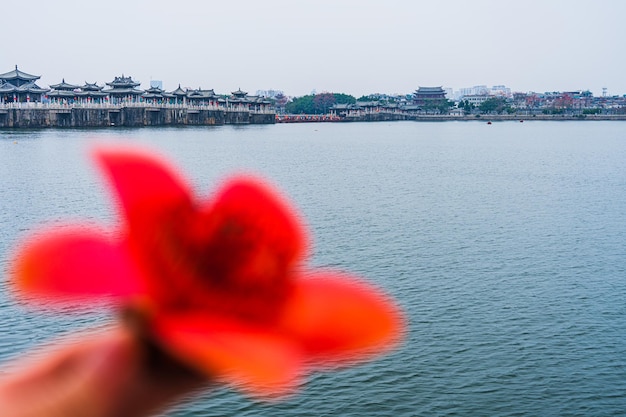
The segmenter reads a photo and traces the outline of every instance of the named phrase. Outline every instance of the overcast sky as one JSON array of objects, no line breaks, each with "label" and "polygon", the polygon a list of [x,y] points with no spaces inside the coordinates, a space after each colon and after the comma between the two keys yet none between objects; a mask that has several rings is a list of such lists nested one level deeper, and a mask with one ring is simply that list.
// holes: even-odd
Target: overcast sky
[{"label": "overcast sky", "polygon": [[178,86],[212,88],[218,93],[228,93],[239,88],[254,94],[257,90],[279,89],[292,97],[316,91],[342,92],[356,96],[372,93],[411,93],[419,86],[441,86],[456,89],[478,85],[505,85],[515,91],[562,91],[588,89],[599,96],[605,86],[610,94],[626,94],[626,0],[528,0],[516,2],[497,0],[453,0],[424,2],[411,0],[320,0],[316,1],[280,0],[225,0],[221,1],[163,0],[29,0],[7,14],[3,7],[0,55],[0,73],[12,70],[16,64],[25,72],[42,76],[39,85],[43,87],[65,80],[70,83],[97,82],[101,85],[122,74],[141,82],[141,88],[148,88],[151,80],[162,80],[164,88],[169,91]]}]

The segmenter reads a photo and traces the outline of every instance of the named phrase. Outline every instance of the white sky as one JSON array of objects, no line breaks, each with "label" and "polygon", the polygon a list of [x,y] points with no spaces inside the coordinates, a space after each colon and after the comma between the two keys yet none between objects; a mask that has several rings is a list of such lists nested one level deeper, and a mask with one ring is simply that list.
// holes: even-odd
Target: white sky
[{"label": "white sky", "polygon": [[42,76],[39,85],[43,87],[65,80],[70,83],[97,82],[101,85],[122,74],[141,82],[141,88],[148,88],[150,80],[161,80],[168,92],[178,86],[212,88],[218,93],[228,93],[239,88],[254,94],[256,90],[279,89],[292,96],[308,95],[312,90],[348,93],[357,97],[371,93],[411,93],[419,86],[442,86],[456,89],[478,85],[505,85],[515,91],[561,91],[587,89],[599,96],[605,86],[610,94],[626,94],[626,0],[527,0],[514,2],[502,0],[449,0],[424,2],[415,0],[324,0],[310,1],[288,0],[196,0],[30,0],[2,8],[2,42],[0,48],[0,73],[12,70],[16,64],[25,72]]}]

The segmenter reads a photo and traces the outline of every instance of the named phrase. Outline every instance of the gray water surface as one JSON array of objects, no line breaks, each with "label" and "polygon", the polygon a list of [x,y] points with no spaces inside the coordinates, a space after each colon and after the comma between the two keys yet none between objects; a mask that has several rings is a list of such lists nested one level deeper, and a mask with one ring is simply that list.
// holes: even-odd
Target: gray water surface
[{"label": "gray water surface", "polygon": [[[626,414],[626,122],[496,122],[490,126],[480,122],[311,124],[232,127],[78,130],[0,131],[0,267],[6,272],[10,251],[21,235],[39,225],[85,218],[106,225],[114,224],[115,209],[99,176],[88,159],[88,150],[96,143],[140,144],[159,150],[180,165],[200,194],[208,194],[219,180],[234,172],[250,172],[262,175],[279,186],[300,210],[313,238],[310,262],[317,266],[341,268],[365,276],[398,300],[410,321],[402,348],[376,361],[342,371],[312,375],[296,397],[270,404],[249,400],[228,387],[209,392],[169,413],[173,416],[611,416]],[[31,348],[73,330],[94,327],[110,320],[110,311],[72,310],[63,315],[27,310],[12,301],[4,272],[0,284],[0,358],[6,366]]]}]

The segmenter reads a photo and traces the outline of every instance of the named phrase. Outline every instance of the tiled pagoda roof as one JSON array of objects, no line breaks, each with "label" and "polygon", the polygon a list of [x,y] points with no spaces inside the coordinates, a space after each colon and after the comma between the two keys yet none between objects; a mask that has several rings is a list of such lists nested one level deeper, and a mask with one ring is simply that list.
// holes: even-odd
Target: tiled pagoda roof
[{"label": "tiled pagoda roof", "polygon": [[174,95],[170,93],[166,93],[164,90],[157,87],[152,87],[147,90],[142,95],[143,98],[172,98],[176,97]]},{"label": "tiled pagoda roof", "polygon": [[181,88],[180,84],[179,84],[177,89],[170,93],[176,96],[186,96],[187,94],[187,92]]},{"label": "tiled pagoda roof", "polygon": [[193,99],[212,98],[216,97],[216,95],[214,91],[214,89],[204,90],[200,88],[199,88],[192,91],[188,92],[187,97]]},{"label": "tiled pagoda roof", "polygon": [[437,87],[418,87],[418,90],[415,92],[418,94],[424,93],[425,94],[442,93],[446,93],[445,92],[441,86]]},{"label": "tiled pagoda roof", "polygon": [[108,85],[114,88],[131,88],[136,87],[140,85],[140,83],[132,80],[132,77],[124,77],[124,75],[120,76],[122,77],[115,77],[113,81],[109,83],[105,83]]},{"label": "tiled pagoda roof", "polygon": [[145,90],[145,93],[152,94],[163,94],[164,92],[164,90],[160,88],[156,87],[150,87],[149,89]]},{"label": "tiled pagoda roof", "polygon": [[45,93],[51,90],[39,87],[35,82],[31,82],[27,84],[25,84],[17,88],[18,92],[39,93]]},{"label": "tiled pagoda roof", "polygon": [[38,86],[35,82],[30,82],[17,87],[11,83],[7,82],[0,86],[0,93],[28,93],[41,94],[49,91],[48,89],[44,89]]},{"label": "tiled pagoda roof", "polygon": [[140,85],[140,83],[133,81],[131,76],[127,77],[123,75],[120,77],[115,77],[113,81],[105,84],[111,87],[102,91],[111,95],[140,95],[144,91],[134,88]]},{"label": "tiled pagoda roof", "polygon": [[74,90],[79,88],[79,86],[66,83],[64,79],[62,79],[62,82],[58,84],[52,85],[50,85],[50,87],[56,90]]},{"label": "tiled pagoda roof", "polygon": [[12,93],[16,91],[17,87],[12,84],[13,83],[5,82],[7,83],[0,84],[0,93]]},{"label": "tiled pagoda roof", "polygon": [[0,79],[7,81],[18,80],[18,79],[23,80],[27,80],[32,81],[37,80],[42,77],[29,74],[19,70],[17,64],[14,70],[8,72],[0,75]]},{"label": "tiled pagoda roof", "polygon": [[103,87],[97,85],[97,83],[91,83],[85,82],[85,84],[82,88],[83,91],[101,91]]}]

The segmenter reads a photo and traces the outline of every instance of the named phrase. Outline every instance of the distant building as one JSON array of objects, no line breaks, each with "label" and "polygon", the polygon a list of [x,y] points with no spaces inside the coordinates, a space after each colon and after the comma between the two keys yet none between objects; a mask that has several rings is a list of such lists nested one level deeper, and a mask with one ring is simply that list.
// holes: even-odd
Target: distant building
[{"label": "distant building", "polygon": [[136,88],[141,84],[132,80],[131,76],[125,78],[123,74],[121,77],[115,77],[113,81],[109,83],[105,83],[111,88],[102,91],[109,95],[111,104],[116,104],[134,102],[140,101],[140,97],[144,92]]},{"label": "distant building", "polygon": [[512,97],[511,90],[511,89],[503,85],[496,85],[491,88],[490,95],[504,97],[508,98]]},{"label": "distant building", "polygon": [[177,89],[173,91],[170,93],[174,98],[174,104],[179,104],[186,105],[187,101],[187,91],[183,90],[179,84]]},{"label": "distant building", "polygon": [[277,90],[272,89],[268,90],[257,90],[255,95],[270,98],[284,97],[284,92],[281,90]]},{"label": "distant building", "polygon": [[461,98],[462,101],[466,101],[468,103],[475,106],[476,107],[480,106],[481,104],[491,98],[491,96],[487,95],[466,95]]},{"label": "distant building", "polygon": [[17,64],[14,70],[8,72],[0,75],[0,103],[19,102],[41,102],[43,94],[50,90],[40,88],[35,82],[42,77],[29,74],[19,70]]},{"label": "distant building", "polygon": [[104,87],[96,85],[98,83],[89,83],[85,82],[85,85],[81,87],[81,90],[78,94],[82,101],[86,101],[92,103],[101,103],[108,97],[107,93],[102,91]]},{"label": "distant building", "polygon": [[174,102],[176,97],[175,94],[167,93],[162,89],[156,86],[152,86],[143,93],[141,97],[147,102],[154,104],[160,104]]},{"label": "distant building", "polygon": [[[205,90],[201,88],[196,89],[187,91],[186,102],[193,105],[206,106],[216,106],[221,103],[225,103],[225,100],[217,95],[214,91],[214,89]],[[175,91],[172,93],[176,95]]]},{"label": "distant building", "polygon": [[52,89],[47,95],[50,100],[54,102],[69,103],[73,102],[77,100],[77,92],[80,86],[71,84],[65,82],[65,79],[62,79],[61,83],[50,85]]},{"label": "distant building", "polygon": [[47,94],[47,98],[53,103],[60,104],[85,103],[102,103],[107,95],[108,94],[101,91],[103,87],[98,86],[96,83],[91,84],[86,82],[84,86],[73,85],[65,82],[64,78],[60,84],[49,85],[53,89]]},{"label": "distant building", "polygon": [[239,88],[237,91],[231,92],[231,96],[228,99],[228,107],[232,109],[242,110],[248,107],[250,103],[247,92],[243,91]]},{"label": "distant building", "polygon": [[231,109],[249,111],[254,111],[259,112],[267,111],[271,106],[271,102],[263,97],[257,96],[250,96],[247,92],[243,91],[239,88],[237,91],[231,92],[231,96],[228,100],[228,105]]},{"label": "distant building", "polygon": [[437,87],[420,87],[414,92],[413,97],[413,103],[418,106],[427,107],[435,107],[443,103],[446,99],[446,93],[441,86]]},{"label": "distant building", "polygon": [[466,88],[462,88],[459,90],[460,96],[461,98],[465,96],[472,96],[489,95],[490,89],[485,85],[477,85],[479,86],[475,86]]}]

